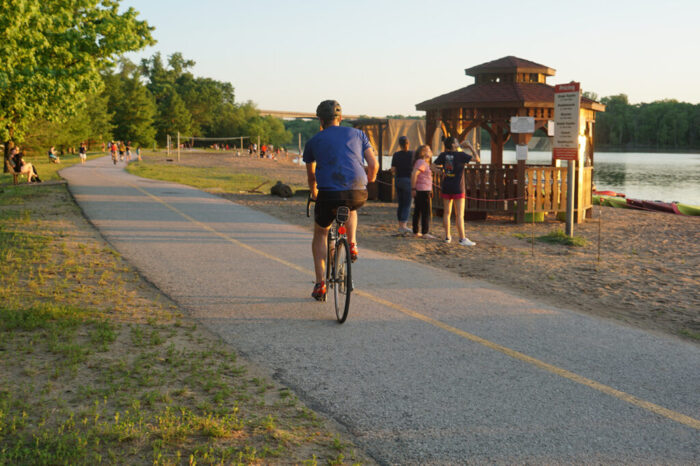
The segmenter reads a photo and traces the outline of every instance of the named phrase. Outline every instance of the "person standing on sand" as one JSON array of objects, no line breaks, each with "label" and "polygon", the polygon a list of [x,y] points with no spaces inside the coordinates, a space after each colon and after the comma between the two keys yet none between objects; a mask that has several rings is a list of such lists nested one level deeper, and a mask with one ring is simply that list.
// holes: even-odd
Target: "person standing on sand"
[{"label": "person standing on sand", "polygon": [[409,149],[409,139],[405,136],[401,136],[398,141],[401,149],[393,154],[391,164],[391,171],[395,178],[395,185],[398,203],[397,210],[398,230],[399,234],[411,233],[412,231],[407,225],[411,204],[411,177],[413,153]]},{"label": "person standing on sand", "polygon": [[465,194],[464,177],[464,167],[473,158],[479,162],[478,156],[472,148],[468,146],[474,157],[461,152],[458,138],[448,137],[443,140],[446,150],[439,155],[434,162],[434,166],[439,167],[443,172],[441,187],[441,196],[443,200],[443,223],[445,230],[445,243],[451,243],[450,220],[453,202],[455,207],[455,221],[459,237],[459,244],[463,246],[473,246],[477,244],[466,238],[464,223]]},{"label": "person standing on sand", "polygon": [[[432,156],[432,152],[429,145],[421,145],[415,152],[413,159],[413,170],[411,176],[411,193],[414,200],[414,209],[412,225],[414,235],[418,237],[422,237],[426,239],[435,239],[435,237],[429,233],[431,218],[431,202],[433,193],[432,188],[432,172],[430,166]],[[419,221],[421,225],[421,229],[419,233]]]},{"label": "person standing on sand", "polygon": [[367,183],[375,180],[378,169],[378,163],[372,147],[365,133],[358,129],[341,126],[342,112],[340,104],[334,100],[325,100],[318,105],[316,114],[321,123],[321,131],[315,135],[306,143],[303,153],[303,160],[306,164],[308,185],[310,190],[311,198],[316,200],[314,212],[314,229],[312,245],[316,282],[311,296],[317,300],[323,300],[327,290],[324,280],[326,251],[329,231],[339,206],[346,206],[351,210],[346,225],[351,258],[354,262],[359,257],[356,244],[357,214],[356,209],[364,205],[368,197]]}]

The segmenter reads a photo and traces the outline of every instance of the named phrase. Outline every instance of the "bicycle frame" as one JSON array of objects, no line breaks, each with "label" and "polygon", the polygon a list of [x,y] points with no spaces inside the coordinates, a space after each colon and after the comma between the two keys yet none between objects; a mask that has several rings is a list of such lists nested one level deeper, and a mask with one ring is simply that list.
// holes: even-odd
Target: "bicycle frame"
[{"label": "bicycle frame", "polygon": [[[347,206],[339,206],[336,211],[336,216],[329,230],[327,238],[327,249],[325,273],[325,281],[329,290],[333,291],[336,316],[339,323],[343,323],[347,317],[349,309],[350,297],[353,287],[351,273],[351,264],[350,251],[345,224],[351,212]],[[307,217],[310,217],[310,204],[313,200],[309,197],[307,204]]]}]

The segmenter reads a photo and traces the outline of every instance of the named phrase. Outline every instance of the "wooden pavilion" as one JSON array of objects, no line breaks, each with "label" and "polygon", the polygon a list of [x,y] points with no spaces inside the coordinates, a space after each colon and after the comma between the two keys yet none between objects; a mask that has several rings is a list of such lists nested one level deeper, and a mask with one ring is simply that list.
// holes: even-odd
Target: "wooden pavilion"
[{"label": "wooden pavilion", "polygon": [[[554,161],[550,166],[516,165],[503,164],[503,146],[511,138],[510,118],[514,116],[529,116],[535,118],[535,129],[547,129],[554,116],[554,87],[547,84],[546,78],[555,74],[555,69],[513,56],[509,56],[466,69],[464,73],[475,78],[474,84],[416,104],[416,109],[426,112],[426,140],[431,142],[436,131],[441,130],[443,135],[456,137],[461,141],[470,140],[476,148],[480,147],[480,127],[489,132],[491,143],[491,163],[468,166],[465,179],[468,199],[466,205],[467,212],[493,212],[512,213],[518,222],[523,221],[525,212],[560,212],[564,210],[566,195],[566,168],[556,167]],[[605,111],[604,105],[582,96],[580,113],[582,145],[581,153],[576,165],[576,221],[581,222],[592,205],[593,132],[596,111]],[[514,138],[518,144],[528,144],[532,134],[517,134]],[[527,196],[527,203],[516,201]],[[510,200],[496,203],[500,199]]]}]

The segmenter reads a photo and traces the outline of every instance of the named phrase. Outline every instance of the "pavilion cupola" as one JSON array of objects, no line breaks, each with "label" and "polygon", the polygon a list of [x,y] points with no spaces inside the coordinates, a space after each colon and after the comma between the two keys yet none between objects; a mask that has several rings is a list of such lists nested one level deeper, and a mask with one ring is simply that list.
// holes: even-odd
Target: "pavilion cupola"
[{"label": "pavilion cupola", "polygon": [[464,74],[475,77],[475,84],[500,83],[541,83],[546,84],[546,76],[555,76],[555,70],[546,66],[516,57],[512,56],[508,56],[499,59],[466,69]]}]

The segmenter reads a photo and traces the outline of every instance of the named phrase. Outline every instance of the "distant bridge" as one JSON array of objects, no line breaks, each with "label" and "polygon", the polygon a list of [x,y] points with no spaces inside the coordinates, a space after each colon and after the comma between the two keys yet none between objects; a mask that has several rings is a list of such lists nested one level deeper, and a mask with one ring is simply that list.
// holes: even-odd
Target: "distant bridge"
[{"label": "distant bridge", "polygon": [[[286,119],[316,119],[317,117],[315,113],[301,112],[288,111],[266,110],[258,110],[259,114],[262,116],[272,116],[277,118]],[[368,117],[362,117],[358,115],[350,115],[342,114],[343,119],[353,120],[363,118],[370,118]]]}]

